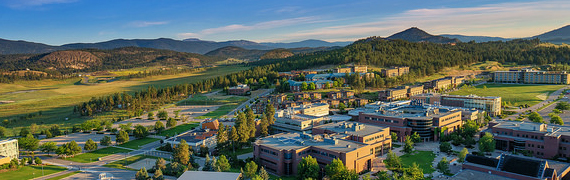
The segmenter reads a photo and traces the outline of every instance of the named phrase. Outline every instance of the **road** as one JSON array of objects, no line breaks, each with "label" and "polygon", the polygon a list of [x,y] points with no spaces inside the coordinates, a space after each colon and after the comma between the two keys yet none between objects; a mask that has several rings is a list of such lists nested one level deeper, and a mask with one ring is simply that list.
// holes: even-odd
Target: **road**
[{"label": "road", "polygon": [[251,98],[240,105],[238,107],[227,114],[228,117],[233,117],[233,116],[236,111],[244,109],[246,105],[251,106],[255,99],[255,98],[264,96],[268,95],[273,92],[274,89],[265,89],[264,92],[261,93],[256,96],[251,97]]},{"label": "road", "polygon": [[[529,110],[534,111],[535,111],[551,102],[556,100],[561,93],[563,93],[563,91],[569,88],[569,86],[565,86],[565,87],[559,89],[549,94],[547,98],[543,101],[528,108],[521,108],[513,110],[508,110],[510,111],[514,111],[518,113],[516,113],[507,117],[506,119],[512,119],[512,120],[516,119],[519,115],[520,114],[525,112]],[[555,104],[554,102],[553,106]]]}]

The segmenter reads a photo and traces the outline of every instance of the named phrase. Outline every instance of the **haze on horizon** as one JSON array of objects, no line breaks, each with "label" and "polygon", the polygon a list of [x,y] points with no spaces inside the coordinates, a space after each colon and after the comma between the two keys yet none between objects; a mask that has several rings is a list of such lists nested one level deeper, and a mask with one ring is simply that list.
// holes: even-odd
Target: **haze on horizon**
[{"label": "haze on horizon", "polygon": [[492,36],[508,38],[527,37],[537,35],[570,24],[570,0],[549,0],[503,1],[483,0],[471,1],[451,0],[433,1],[414,0],[403,2],[396,0],[386,0],[380,1],[368,0],[354,1],[326,0],[304,1],[300,0],[282,1],[185,1],[181,0],[163,1],[132,0],[112,1],[77,0],[0,0],[0,38],[4,39],[33,41],[53,45],[82,42],[97,42],[120,38],[131,39],[171,38],[175,39],[196,38],[207,40],[220,41],[244,39],[259,42],[289,42],[310,39],[317,39],[329,41],[351,41],[370,36],[387,36],[413,26],[434,34],[456,34],[478,36]]}]

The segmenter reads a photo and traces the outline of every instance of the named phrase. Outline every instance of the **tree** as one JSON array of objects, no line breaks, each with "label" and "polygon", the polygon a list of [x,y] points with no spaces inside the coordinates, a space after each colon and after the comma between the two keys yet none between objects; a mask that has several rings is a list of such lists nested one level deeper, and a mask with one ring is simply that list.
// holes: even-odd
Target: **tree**
[{"label": "tree", "polygon": [[448,142],[444,142],[440,143],[440,144],[439,148],[441,152],[450,153],[452,151],[452,147],[450,143]]},{"label": "tree", "polygon": [[262,118],[260,124],[260,132],[261,136],[267,136],[269,134],[268,131],[269,123],[265,113],[262,116]]},{"label": "tree", "polygon": [[148,129],[145,127],[139,124],[138,123],[135,127],[134,136],[139,139],[148,136]]},{"label": "tree", "polygon": [[160,121],[157,121],[155,124],[154,129],[158,132],[159,132],[165,129],[165,128],[164,124]]},{"label": "tree", "polygon": [[85,144],[84,146],[84,150],[88,151],[92,151],[97,149],[98,147],[96,143],[91,139],[88,139]]},{"label": "tree", "polygon": [[175,119],[169,118],[168,118],[166,126],[167,128],[171,128],[176,126],[177,125],[177,121]]},{"label": "tree", "polygon": [[42,143],[39,147],[42,152],[47,153],[48,153],[48,156],[50,152],[55,152],[57,149],[58,148],[55,142],[44,142],[46,143]]},{"label": "tree", "polygon": [[0,127],[0,138],[2,138],[6,137],[7,133],[6,135],[6,128],[5,128],[1,126]]},{"label": "tree", "polygon": [[335,158],[331,163],[325,166],[325,174],[330,178],[339,173],[346,168],[342,162],[337,158]]},{"label": "tree", "polygon": [[308,84],[308,88],[306,89],[311,90],[315,90],[316,88],[316,86],[314,82],[312,82]]},{"label": "tree", "polygon": [[111,145],[112,141],[110,136],[105,136],[100,140],[100,144],[104,146],[108,146]]},{"label": "tree", "polygon": [[467,148],[463,148],[458,155],[458,161],[460,162],[464,162],[466,155],[469,153]]},{"label": "tree", "polygon": [[553,115],[551,118],[550,123],[554,124],[563,125],[564,125],[564,123],[561,117],[557,115]]},{"label": "tree", "polygon": [[34,162],[35,160],[35,164],[43,164],[41,159],[39,157],[35,157]]},{"label": "tree", "polygon": [[162,110],[158,112],[157,117],[160,119],[167,119],[168,118],[168,114],[167,111],[163,110]]},{"label": "tree", "polygon": [[330,180],[358,180],[359,177],[357,173],[353,170],[349,170],[345,168],[346,169],[343,169],[339,172],[335,174],[331,177],[330,176]]},{"label": "tree", "polygon": [[244,175],[249,178],[251,178],[255,176],[257,171],[258,165],[253,161],[251,161],[246,164],[244,173],[245,173]]},{"label": "tree", "polygon": [[570,103],[569,103],[565,101],[558,101],[560,102],[556,105],[555,109],[562,110],[560,111],[566,110],[570,110]]},{"label": "tree", "polygon": [[220,170],[226,172],[224,171],[228,171],[231,167],[228,160],[225,155],[221,155],[218,160],[216,165]]},{"label": "tree", "polygon": [[60,155],[73,156],[79,153],[81,153],[81,148],[75,141],[71,141],[71,142],[66,143],[59,147],[56,151],[57,154]]},{"label": "tree", "polygon": [[345,104],[341,102],[340,104],[339,102],[338,108],[340,111],[344,111],[346,109],[346,105]]},{"label": "tree", "polygon": [[308,88],[308,86],[306,82],[302,82],[301,85],[301,91],[306,91]]},{"label": "tree", "polygon": [[405,143],[404,146],[403,151],[407,153],[411,153],[413,150],[413,144],[414,144],[409,136],[406,136],[404,143]]},{"label": "tree", "polygon": [[449,174],[450,172],[449,167],[449,163],[446,158],[447,157],[443,157],[438,163],[437,165],[437,169],[441,172],[445,174]]},{"label": "tree", "polygon": [[161,170],[165,170],[166,168],[166,161],[164,159],[160,158],[156,161],[155,160],[155,164],[154,168],[157,170],[159,169]]},{"label": "tree", "polygon": [[270,178],[269,174],[267,172],[264,168],[263,166],[262,166],[259,171],[259,173],[258,173],[260,178],[262,179],[260,180],[269,180]]},{"label": "tree", "polygon": [[182,164],[188,164],[189,160],[189,155],[190,157],[189,150],[189,146],[185,140],[181,140],[180,144],[176,147],[174,148],[173,157],[174,161],[179,163]]},{"label": "tree", "polygon": [[154,173],[153,178],[151,179],[156,180],[164,180],[163,174],[161,169],[157,169]]},{"label": "tree", "polygon": [[33,135],[37,133],[39,128],[37,124],[33,123],[32,123],[29,128],[31,134],[33,134]]},{"label": "tree", "polygon": [[388,151],[387,157],[384,161],[384,162],[388,168],[395,169],[400,169],[402,166],[402,164],[399,156],[398,156],[393,152],[390,150]]},{"label": "tree", "polygon": [[208,154],[205,155],[205,159],[204,168],[203,166],[202,171],[212,171],[213,167],[211,161],[211,160]]},{"label": "tree", "polygon": [[391,137],[392,141],[393,142],[397,142],[398,136],[395,132],[390,132]]},{"label": "tree", "polygon": [[406,178],[402,178],[405,179],[424,179],[424,176],[423,171],[415,161],[410,167],[405,169],[404,172]]},{"label": "tree", "polygon": [[417,143],[421,142],[421,138],[419,134],[416,132],[414,132],[411,137],[411,139],[413,143]]},{"label": "tree", "polygon": [[38,149],[39,145],[39,140],[35,138],[34,138],[32,134],[27,134],[27,136],[22,138],[20,138],[18,139],[18,143],[19,147],[20,147],[26,150],[30,151],[30,152],[35,150]]},{"label": "tree", "polygon": [[144,167],[138,171],[137,172],[135,176],[135,179],[138,180],[146,180],[150,179],[150,178],[147,171],[145,167]]},{"label": "tree", "polygon": [[532,112],[528,117],[529,120],[533,122],[542,123],[544,123],[542,116],[540,114],[536,112]]},{"label": "tree", "polygon": [[25,137],[29,134],[31,134],[28,128],[22,128],[20,131],[19,135],[22,137]]},{"label": "tree", "polygon": [[150,113],[149,111],[147,116],[149,120],[153,120],[154,118],[154,114],[151,110]]},{"label": "tree", "polygon": [[123,130],[121,130],[116,136],[116,142],[117,144],[121,144],[125,143],[129,141],[129,136],[127,132]]},{"label": "tree", "polygon": [[491,152],[495,150],[495,141],[492,134],[487,132],[484,136],[480,138],[479,143],[479,150],[482,152]]},{"label": "tree", "polygon": [[303,159],[299,162],[297,170],[297,176],[301,179],[306,179],[311,178],[317,180],[315,179],[319,179],[319,169],[320,169],[316,159],[309,155],[308,156],[301,158]]}]

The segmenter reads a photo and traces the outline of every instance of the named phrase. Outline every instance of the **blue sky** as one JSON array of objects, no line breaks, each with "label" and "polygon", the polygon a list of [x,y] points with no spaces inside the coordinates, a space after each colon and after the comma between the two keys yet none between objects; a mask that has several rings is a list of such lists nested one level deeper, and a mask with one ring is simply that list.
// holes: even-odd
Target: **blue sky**
[{"label": "blue sky", "polygon": [[528,37],[570,24],[570,0],[537,0],[515,1],[477,0],[439,0],[435,1],[417,0],[364,0],[360,1],[332,0],[295,0],[279,1],[257,0],[211,0],[39,0],[0,0],[0,39],[23,40],[56,45],[79,42],[97,42],[120,38],[127,39],[146,39],[163,37],[176,39],[195,38],[218,41],[245,39],[260,42],[289,42],[310,39],[320,39],[330,41],[351,41],[371,36],[387,36],[413,26],[421,28],[433,34],[454,34],[508,37]]}]

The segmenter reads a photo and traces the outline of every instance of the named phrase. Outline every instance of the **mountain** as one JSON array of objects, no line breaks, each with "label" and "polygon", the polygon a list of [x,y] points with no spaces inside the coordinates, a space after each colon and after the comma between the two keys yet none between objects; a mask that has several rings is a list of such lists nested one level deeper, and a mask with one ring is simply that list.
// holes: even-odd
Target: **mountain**
[{"label": "mountain", "polygon": [[408,41],[413,42],[423,42],[442,43],[452,43],[461,42],[457,39],[453,39],[440,36],[438,36],[432,35],[416,27],[413,27],[398,33],[392,35],[387,38],[388,39],[399,39]]},{"label": "mountain", "polygon": [[260,59],[281,59],[293,56],[294,54],[293,52],[287,49],[275,49],[265,53],[262,57],[261,55]]},{"label": "mountain", "polygon": [[570,25],[566,25],[566,26],[547,32],[536,36],[531,37],[534,38],[538,38],[542,41],[544,42],[548,42],[552,43],[559,44],[563,43],[570,44]]},{"label": "mountain", "polygon": [[249,50],[244,48],[233,46],[227,46],[209,52],[204,55],[209,56],[216,56],[226,58],[234,58],[244,60],[257,60],[269,50]]},{"label": "mountain", "polygon": [[30,54],[43,53],[55,51],[64,49],[64,48],[56,46],[52,46],[44,44],[31,42],[23,41],[16,41],[10,40],[0,39],[0,54]]},{"label": "mountain", "polygon": [[310,39],[309,40],[299,41],[301,42],[281,43],[268,43],[270,42],[264,43],[260,43],[260,44],[271,47],[278,48],[290,48],[309,47],[325,47],[340,46],[344,46],[348,45],[352,43],[352,41],[342,42],[329,42],[320,40]]},{"label": "mountain", "polygon": [[480,36],[472,36],[458,35],[446,34],[442,34],[438,36],[440,36],[452,39],[457,39],[463,42],[467,42],[474,41],[478,43],[480,42],[499,41],[504,41],[513,40],[511,39],[499,37]]}]

